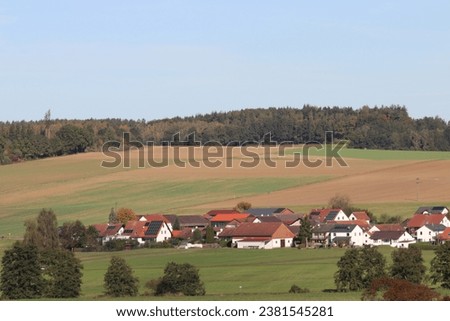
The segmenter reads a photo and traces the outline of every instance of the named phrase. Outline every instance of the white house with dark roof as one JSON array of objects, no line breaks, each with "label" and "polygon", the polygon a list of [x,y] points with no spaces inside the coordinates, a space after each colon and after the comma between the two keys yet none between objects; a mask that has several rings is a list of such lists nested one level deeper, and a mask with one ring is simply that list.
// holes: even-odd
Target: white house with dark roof
[{"label": "white house with dark roof", "polygon": [[445,230],[446,226],[445,226],[441,224],[427,224],[419,228],[416,232],[416,236],[417,242],[432,242],[436,241],[436,239],[437,235],[441,233]]},{"label": "white house with dark roof", "polygon": [[358,225],[354,224],[334,224],[334,226],[330,229],[329,234],[329,243],[332,244],[339,245],[362,246],[366,243],[365,242],[364,230]]},{"label": "white house with dark roof", "polygon": [[341,209],[337,209],[335,210],[331,210],[325,217],[325,222],[336,221],[348,221],[349,219],[347,215]]},{"label": "white house with dark roof", "polygon": [[371,235],[372,245],[375,246],[386,245],[397,248],[408,248],[410,244],[416,243],[416,240],[406,231],[376,231]]},{"label": "white house with dark roof", "polygon": [[445,215],[449,213],[449,209],[445,206],[422,206],[424,207],[420,207],[416,210],[415,214],[440,214]]}]

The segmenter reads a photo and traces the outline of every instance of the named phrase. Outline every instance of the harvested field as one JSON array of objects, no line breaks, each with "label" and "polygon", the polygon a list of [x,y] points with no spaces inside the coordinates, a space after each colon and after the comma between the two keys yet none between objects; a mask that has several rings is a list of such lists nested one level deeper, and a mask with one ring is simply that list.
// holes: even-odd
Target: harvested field
[{"label": "harvested field", "polygon": [[[241,200],[249,201],[254,207],[271,206],[285,206],[304,211],[317,206],[325,206],[329,198],[338,193],[349,195],[353,203],[376,208],[384,213],[398,215],[398,210],[393,214],[389,206],[393,203],[402,215],[407,215],[417,205],[440,204],[449,205],[450,161],[447,153],[403,152],[394,154],[384,151],[359,153],[347,149],[343,155],[347,166],[341,166],[334,160],[331,166],[326,166],[324,157],[318,154],[308,160],[312,162],[321,161],[321,165],[314,168],[306,166],[304,159],[295,166],[288,166],[293,159],[292,153],[282,157],[276,149],[249,147],[245,151],[235,148],[208,150],[209,155],[199,148],[155,148],[151,159],[156,161],[167,160],[167,166],[150,167],[147,163],[149,156],[148,151],[129,151],[129,167],[106,168],[101,166],[103,161],[110,162],[114,159],[101,153],[90,153],[29,162],[0,167],[0,217],[2,221],[0,235],[17,236],[23,234],[23,221],[36,215],[41,208],[53,208],[57,214],[59,222],[80,219],[86,224],[105,221],[111,207],[132,207],[137,213],[167,212],[181,214],[201,214],[212,208],[232,207]],[[356,155],[362,158],[348,158],[345,154]],[[402,203],[407,210],[402,212]],[[400,154],[405,159],[398,159]],[[145,165],[140,168],[140,161]]]}]

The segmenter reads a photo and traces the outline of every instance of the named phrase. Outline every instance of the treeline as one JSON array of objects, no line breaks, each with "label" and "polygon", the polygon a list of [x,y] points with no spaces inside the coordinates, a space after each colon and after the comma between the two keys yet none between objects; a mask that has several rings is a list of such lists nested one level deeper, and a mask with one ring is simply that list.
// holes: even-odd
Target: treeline
[{"label": "treeline", "polygon": [[213,141],[223,144],[237,145],[247,142],[260,142],[267,138],[266,134],[271,133],[272,140],[278,142],[290,141],[296,144],[312,142],[324,142],[327,130],[333,132],[335,140],[345,140],[351,148],[450,151],[450,124],[438,117],[427,117],[420,119],[414,119],[410,117],[405,107],[400,106],[378,107],[370,108],[366,106],[359,109],[331,107],[318,107],[306,105],[301,109],[292,108],[245,109],[240,111],[220,112],[181,118],[180,117],[152,121],[112,119],[67,120],[51,119],[48,111],[43,120],[27,122],[0,122],[0,163],[4,164],[29,159],[34,159],[90,151],[99,151],[106,141],[122,141],[123,133],[130,133],[131,140],[159,144],[173,142],[177,132],[182,141],[190,134],[186,144],[193,144],[195,135],[195,141],[203,143]]}]

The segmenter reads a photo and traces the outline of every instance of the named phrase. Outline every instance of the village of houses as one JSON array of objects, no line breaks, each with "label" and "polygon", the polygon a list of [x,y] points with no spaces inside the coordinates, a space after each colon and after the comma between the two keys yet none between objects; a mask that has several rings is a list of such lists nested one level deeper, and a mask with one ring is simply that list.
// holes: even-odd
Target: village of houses
[{"label": "village of houses", "polygon": [[447,216],[449,209],[444,206],[421,207],[406,220],[400,224],[373,224],[365,211],[345,213],[340,209],[314,209],[308,214],[297,214],[287,208],[251,208],[242,213],[236,210],[212,210],[203,215],[169,215],[159,214],[137,215],[134,220],[129,221],[125,224],[94,224],[103,244],[112,240],[136,240],[141,246],[147,242],[166,242],[172,239],[183,240],[182,244],[186,248],[203,246],[191,242],[194,231],[198,229],[204,233],[208,225],[213,228],[216,239],[227,241],[233,247],[240,249],[268,249],[288,247],[295,247],[295,238],[299,232],[301,221],[306,217],[312,225],[312,236],[309,242],[309,246],[316,247],[338,247],[348,246],[353,247],[386,245],[397,248],[406,248],[411,244],[418,242],[440,243],[450,240],[450,222]]}]

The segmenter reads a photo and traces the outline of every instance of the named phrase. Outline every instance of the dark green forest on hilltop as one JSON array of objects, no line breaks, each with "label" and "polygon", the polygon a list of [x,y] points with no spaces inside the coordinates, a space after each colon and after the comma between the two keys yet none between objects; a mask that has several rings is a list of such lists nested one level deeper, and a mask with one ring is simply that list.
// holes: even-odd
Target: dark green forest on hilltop
[{"label": "dark green forest on hilltop", "polygon": [[[27,160],[92,151],[99,151],[106,141],[122,141],[123,133],[130,133],[131,140],[145,143],[149,141],[159,144],[173,141],[175,133],[180,133],[182,142],[188,134],[195,133],[195,141],[202,142],[214,141],[222,144],[239,145],[246,142],[263,142],[266,134],[270,132],[272,140],[279,143],[289,141],[295,144],[301,144],[311,142],[324,142],[327,130],[333,132],[334,140],[345,140],[349,147],[357,148],[437,151],[450,151],[450,123],[438,117],[425,117],[417,120],[410,117],[406,108],[401,106],[378,107],[370,108],[366,106],[359,109],[332,107],[318,107],[306,105],[301,108],[284,108],[248,109],[226,112],[213,112],[209,114],[150,121],[143,120],[105,119],[71,120],[61,119],[51,119],[50,110],[40,121],[0,122],[0,164],[6,164]],[[192,144],[194,140],[192,134],[186,145]]]}]

